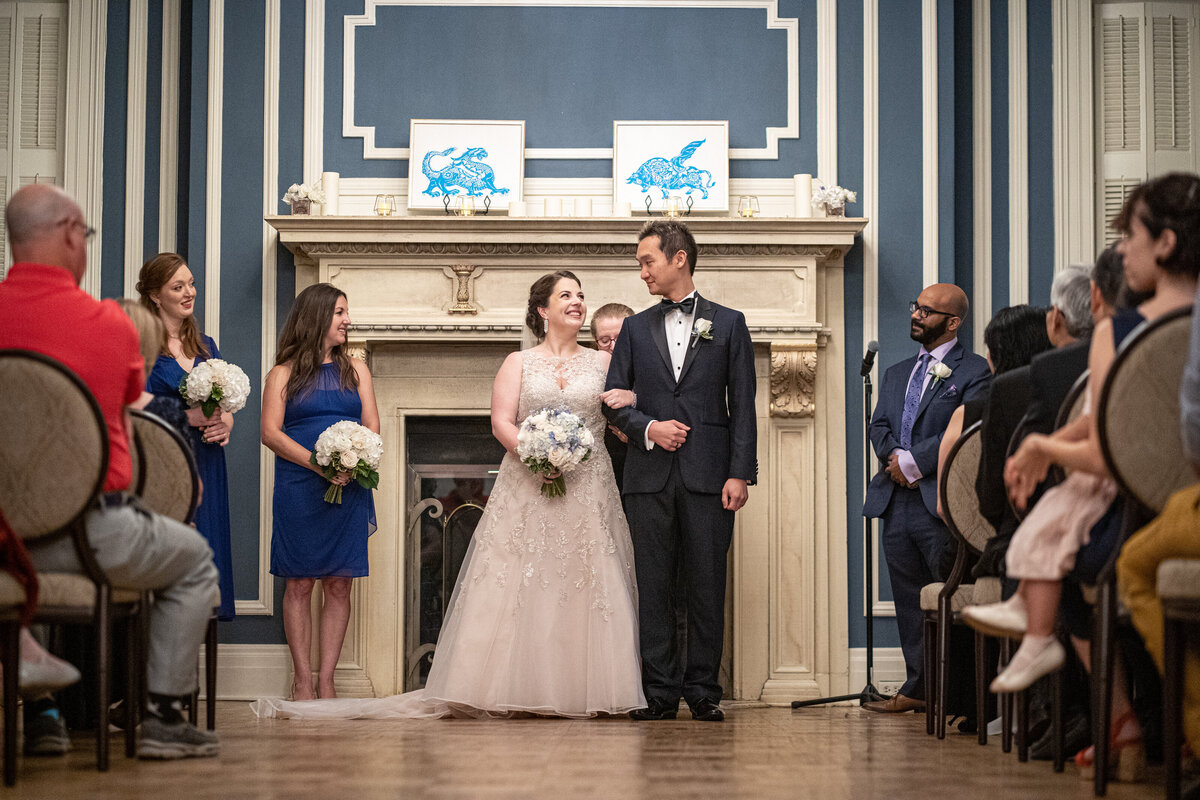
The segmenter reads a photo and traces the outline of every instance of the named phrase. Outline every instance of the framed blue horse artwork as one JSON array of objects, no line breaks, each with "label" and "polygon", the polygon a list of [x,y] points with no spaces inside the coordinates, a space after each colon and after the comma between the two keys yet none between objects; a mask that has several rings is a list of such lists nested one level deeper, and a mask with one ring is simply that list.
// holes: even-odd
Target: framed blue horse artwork
[{"label": "framed blue horse artwork", "polygon": [[728,121],[615,121],[614,126],[614,203],[630,202],[635,214],[662,211],[669,198],[678,197],[686,210],[703,211],[728,211]]},{"label": "framed blue horse artwork", "polygon": [[409,210],[454,210],[459,197],[474,197],[476,209],[495,208],[503,212],[509,202],[522,200],[525,121],[434,120],[412,119],[411,124],[408,193]]}]

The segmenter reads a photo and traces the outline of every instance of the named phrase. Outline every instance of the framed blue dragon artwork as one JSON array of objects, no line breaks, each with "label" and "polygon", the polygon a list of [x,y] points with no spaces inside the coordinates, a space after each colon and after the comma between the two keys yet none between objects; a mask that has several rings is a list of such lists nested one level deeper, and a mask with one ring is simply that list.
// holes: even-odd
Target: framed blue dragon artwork
[{"label": "framed blue dragon artwork", "polygon": [[728,121],[615,121],[614,126],[614,203],[629,202],[635,215],[649,211],[660,212],[669,197],[680,197],[687,208],[696,211],[728,211],[729,190]]},{"label": "framed blue dragon artwork", "polygon": [[475,198],[476,207],[481,211],[488,207],[504,212],[509,202],[523,200],[524,150],[525,121],[440,120],[412,119],[411,123],[408,192],[408,208],[444,211],[447,207],[452,208],[457,197],[468,196]]}]

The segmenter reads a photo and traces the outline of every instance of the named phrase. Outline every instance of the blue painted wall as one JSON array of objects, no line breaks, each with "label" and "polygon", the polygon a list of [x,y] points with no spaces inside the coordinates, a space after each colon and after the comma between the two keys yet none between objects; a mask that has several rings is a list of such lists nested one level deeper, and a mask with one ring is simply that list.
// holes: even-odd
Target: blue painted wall
[{"label": "blue painted wall", "polygon": [[[526,119],[526,147],[610,147],[615,119],[730,119],[730,146],[756,148],[765,145],[765,126],[785,126],[789,77],[799,86],[799,137],[780,141],[777,160],[733,160],[732,178],[785,178],[799,172],[817,173],[817,21],[815,0],[778,0],[778,15],[799,21],[798,74],[786,75],[786,34],[766,27],[767,11],[747,8],[499,7],[394,6],[377,8],[377,26],[360,30],[356,43],[356,123],[376,125],[379,146],[406,147],[411,118]],[[264,62],[267,22],[263,3],[225,2],[223,160],[218,174],[207,163],[209,0],[184,0],[181,78],[179,245],[196,274],[202,319],[207,265],[219,267],[221,279],[220,347],[252,376],[260,375]],[[880,367],[909,354],[906,303],[921,291],[923,252],[921,0],[889,0],[878,3],[879,166],[878,227]],[[972,24],[970,3],[938,0],[938,275],[971,291],[973,254]],[[1053,245],[1050,58],[1050,0],[1028,0],[1030,253],[1010,256],[1029,263],[1031,302],[1047,303]],[[104,166],[102,292],[109,297],[123,292],[128,5],[109,3]],[[326,0],[325,5],[324,165],[346,178],[407,176],[406,161],[363,159],[362,139],[342,137],[342,69],[344,17],[364,14],[364,0]],[[838,181],[851,189],[863,189],[863,4],[837,3]],[[995,0],[990,16],[992,30],[993,306],[1006,305],[1008,296],[1007,1]],[[237,595],[255,597],[258,551],[257,408],[243,410],[229,450]],[[306,0],[282,0],[278,180],[276,197],[301,176]],[[857,381],[847,384],[847,531],[851,646],[864,644],[862,593],[862,404]],[[158,228],[160,5],[152,2],[147,110],[146,189],[144,255],[156,252]],[[863,348],[863,251],[859,245],[845,261],[845,372],[856,375]],[[608,160],[529,160],[525,166],[529,177],[612,177]],[[245,617],[222,627],[223,641],[281,643],[282,623],[277,617]],[[222,183],[221,251],[206,253],[205,187],[210,179]],[[276,285],[278,322],[282,323],[294,292],[292,257],[281,248]],[[897,644],[892,620],[876,625],[878,646]]]}]

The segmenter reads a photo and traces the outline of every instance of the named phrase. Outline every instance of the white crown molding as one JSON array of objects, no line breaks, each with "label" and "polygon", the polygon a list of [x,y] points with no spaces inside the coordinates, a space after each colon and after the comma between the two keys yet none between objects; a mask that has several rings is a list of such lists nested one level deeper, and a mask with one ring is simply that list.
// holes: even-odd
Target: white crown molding
[{"label": "white crown molding", "polygon": [[[76,66],[66,72],[64,172],[64,190],[79,203],[86,219],[93,223],[101,218],[103,204],[103,152],[95,143],[103,140],[104,124],[104,83],[107,42],[107,0],[68,0],[67,63]],[[97,225],[97,233],[87,242],[87,262],[90,267],[84,274],[81,285],[84,290],[97,297],[101,294],[101,238],[103,234]]]},{"label": "white crown molding", "polygon": [[[766,145],[761,148],[729,148],[729,159],[752,160],[775,160],[778,156],[778,143],[781,138],[799,138],[799,26],[797,18],[779,18],[777,0],[366,0],[363,14],[343,17],[343,137],[363,139],[363,159],[409,159],[409,148],[386,148],[375,145],[375,127],[354,125],[356,30],[361,27],[373,27],[376,23],[376,9],[381,6],[465,6],[600,7],[751,8],[764,10],[767,16],[766,29],[781,29],[787,32],[787,126],[766,126]],[[528,159],[613,159],[613,148],[527,148],[524,155]]]},{"label": "white crown molding", "polygon": [[1027,0],[1008,0],[1008,36],[1009,180],[1008,206],[1009,228],[1009,305],[1028,303],[1029,293],[1029,236],[1028,119]]},{"label": "white crown molding", "polygon": [[1054,219],[1055,239],[1054,268],[1056,272],[1073,263],[1091,263],[1097,250],[1095,171],[1094,89],[1092,4],[1065,0],[1055,0],[1052,12],[1053,74]]},{"label": "white crown molding", "polygon": [[837,0],[817,0],[817,127],[818,175],[827,184],[838,185],[837,110],[838,89],[837,76]]},{"label": "white crown molding", "polygon": [[[280,41],[281,0],[265,0],[266,36],[264,66],[264,120],[262,195],[264,217],[277,213],[279,175]],[[274,454],[265,448],[259,448],[259,533],[257,595],[254,600],[235,600],[235,610],[238,615],[273,615],[273,579],[269,572],[271,535],[273,524]],[[266,375],[274,361],[277,335],[276,320],[277,292],[276,288],[278,232],[263,220],[262,225],[262,242],[260,387],[265,385]]]},{"label": "white crown molding", "polygon": [[124,296],[133,295],[144,256],[146,119],[146,94],[148,50],[148,24],[149,0],[129,0],[129,49],[127,59],[127,107],[125,169],[124,272]]},{"label": "white crown molding", "polygon": [[223,163],[223,105],[225,0],[210,0],[209,15],[208,110],[206,161],[206,199],[204,328],[207,334],[219,342],[220,304],[221,225],[221,179]]},{"label": "white crown molding", "polygon": [[158,252],[173,252],[177,250],[178,168],[179,92],[180,64],[179,49],[181,26],[181,0],[164,0],[162,24],[162,78],[160,109],[159,221]]},{"label": "white crown molding", "polygon": [[973,318],[974,350],[981,353],[984,348],[983,333],[992,313],[992,186],[991,87],[990,0],[973,0],[973,132],[974,219],[973,224]]},{"label": "white crown molding", "polygon": [[939,150],[938,33],[938,0],[922,0],[922,94],[923,116],[922,136],[923,150],[923,259],[923,287],[939,282]]},{"label": "white crown molding", "polygon": [[[305,54],[304,95],[303,162],[302,175],[298,182],[315,183],[320,177],[323,170],[323,144],[325,113],[324,109],[325,67],[324,45],[325,37],[325,0],[307,0],[305,7]],[[279,207],[277,199],[268,213],[277,213]]]}]

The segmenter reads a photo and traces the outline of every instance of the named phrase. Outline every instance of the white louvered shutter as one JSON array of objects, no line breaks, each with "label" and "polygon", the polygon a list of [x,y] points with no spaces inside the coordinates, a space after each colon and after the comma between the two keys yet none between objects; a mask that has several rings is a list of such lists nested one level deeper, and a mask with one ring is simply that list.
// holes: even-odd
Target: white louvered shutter
[{"label": "white louvered shutter", "polygon": [[1183,2],[1127,3],[1097,5],[1095,34],[1097,123],[1097,190],[1098,243],[1102,248],[1116,240],[1110,224],[1131,189],[1148,178],[1176,170],[1196,171],[1198,167],[1196,143],[1197,136],[1195,110],[1198,104],[1196,69],[1200,52],[1197,21],[1200,4]]}]

